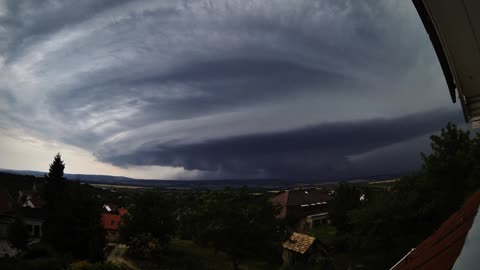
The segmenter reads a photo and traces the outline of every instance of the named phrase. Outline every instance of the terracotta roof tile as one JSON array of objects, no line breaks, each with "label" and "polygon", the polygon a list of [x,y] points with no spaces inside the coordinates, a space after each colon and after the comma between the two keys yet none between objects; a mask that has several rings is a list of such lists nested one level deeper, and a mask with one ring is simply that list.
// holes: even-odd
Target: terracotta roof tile
[{"label": "terracotta roof tile", "polygon": [[109,214],[105,213],[101,215],[101,220],[103,228],[109,230],[116,230],[118,229],[121,222],[121,217],[128,212],[125,208],[119,208],[118,210],[119,214]]}]

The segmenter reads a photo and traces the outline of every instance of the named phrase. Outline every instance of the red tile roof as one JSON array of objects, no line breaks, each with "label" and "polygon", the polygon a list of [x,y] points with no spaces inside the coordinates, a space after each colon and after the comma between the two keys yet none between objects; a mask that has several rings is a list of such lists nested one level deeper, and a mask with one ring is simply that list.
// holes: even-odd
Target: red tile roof
[{"label": "red tile roof", "polygon": [[391,270],[434,270],[451,269],[460,253],[464,244],[467,235],[471,227],[480,203],[480,191],[478,191],[469,198],[459,210],[452,215],[429,237],[417,246],[411,253],[404,257],[401,261],[391,268]]},{"label": "red tile roof", "polygon": [[101,220],[103,228],[107,230],[118,230],[119,226],[121,222],[121,217],[128,212],[126,209],[122,208],[118,208],[118,210],[119,214],[107,214],[105,213],[101,215]]}]

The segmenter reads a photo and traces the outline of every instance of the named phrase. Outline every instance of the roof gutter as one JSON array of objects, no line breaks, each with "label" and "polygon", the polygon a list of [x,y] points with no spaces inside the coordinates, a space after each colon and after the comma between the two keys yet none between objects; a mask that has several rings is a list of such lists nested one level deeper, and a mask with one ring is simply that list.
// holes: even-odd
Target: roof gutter
[{"label": "roof gutter", "polygon": [[454,75],[450,67],[447,56],[444,49],[437,31],[435,27],[431,17],[427,9],[423,0],[412,0],[413,3],[420,17],[433,46],[445,77],[449,92],[451,98],[453,103],[456,103],[456,89],[457,89],[464,116],[465,122],[470,122],[470,118],[468,114],[468,110],[465,99],[463,95],[455,84]]},{"label": "roof gutter", "polygon": [[413,0],[413,3],[422,21],[427,33],[429,36],[437,56],[439,61],[446,80],[450,95],[453,103],[457,102],[456,101],[456,95],[455,91],[456,87],[452,73],[452,72],[448,63],[447,57],[445,53],[439,37],[433,23],[431,18],[422,0]]}]

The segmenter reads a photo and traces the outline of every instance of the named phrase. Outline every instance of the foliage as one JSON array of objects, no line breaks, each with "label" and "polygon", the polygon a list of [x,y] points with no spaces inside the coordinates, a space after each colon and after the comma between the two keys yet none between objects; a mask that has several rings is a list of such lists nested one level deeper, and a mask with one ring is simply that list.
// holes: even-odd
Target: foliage
[{"label": "foliage", "polygon": [[32,176],[22,175],[13,174],[0,172],[0,179],[2,187],[2,188],[6,188],[10,194],[11,195],[18,194],[18,191],[31,189],[34,184],[39,184],[39,182],[43,182],[44,178],[40,178]]},{"label": "foliage", "polygon": [[133,204],[129,206],[129,213],[124,216],[124,221],[120,229],[120,234],[122,238],[126,243],[130,243],[134,237],[139,237],[143,234],[149,234],[158,241],[159,248],[165,249],[168,245],[168,243],[175,230],[175,224],[174,205],[171,199],[167,195],[157,191],[147,191],[135,196]]},{"label": "foliage", "polygon": [[54,257],[57,255],[53,247],[47,243],[45,242],[39,242],[41,243],[36,243],[28,246],[27,250],[23,256],[24,259],[31,260],[41,258]]},{"label": "foliage", "polygon": [[[197,270],[216,269],[231,269],[231,262],[229,257],[225,253],[219,252],[208,246],[202,246],[190,240],[184,240],[173,238],[171,241],[168,251],[166,253],[162,254],[158,261],[158,265],[149,267],[141,264],[141,262],[135,261],[141,269],[181,269],[188,270],[193,269]],[[252,258],[243,260],[241,265],[241,269],[258,270],[278,269],[279,263],[270,263],[266,260],[253,255]]]},{"label": "foliage", "polygon": [[129,254],[134,257],[139,258],[148,258],[153,256],[159,254],[160,248],[158,239],[154,238],[151,233],[143,233],[135,236],[128,241],[129,247]]},{"label": "foliage", "polygon": [[47,204],[48,216],[44,226],[44,231],[45,239],[51,243],[57,250],[66,253],[70,253],[74,256],[82,259],[87,258],[91,260],[98,260],[103,258],[103,248],[105,245],[105,239],[104,232],[100,225],[101,205],[96,196],[93,187],[76,182],[67,182],[63,175],[63,171],[65,166],[59,153],[54,157],[54,161],[50,166],[50,171],[46,178],[45,193]]},{"label": "foliage", "polygon": [[199,243],[205,246],[210,245],[216,250],[226,253],[229,257],[234,268],[237,269],[241,260],[252,255],[265,257],[268,254],[276,254],[278,243],[280,236],[275,217],[275,212],[272,204],[266,197],[260,196],[250,195],[247,189],[236,190],[228,189],[209,192],[201,196],[196,206],[186,210],[180,219],[185,227],[190,226],[189,230],[192,234],[192,238]]},{"label": "foliage", "polygon": [[310,230],[307,234],[312,236],[314,237],[324,245],[329,246],[333,244],[335,242],[336,238],[337,232],[336,228],[332,225],[327,224],[323,224],[323,225],[318,226],[311,229]]},{"label": "foliage", "polygon": [[340,183],[336,190],[333,199],[329,203],[329,207],[330,219],[333,225],[340,231],[344,232],[349,231],[351,227],[348,223],[348,218],[347,216],[348,212],[360,206],[360,200],[361,192],[355,186],[344,183]]},{"label": "foliage", "polygon": [[[349,204],[348,196],[353,201],[357,194],[344,186],[337,189],[337,197],[332,203],[331,215],[333,223],[337,228],[338,232],[337,239],[343,239],[348,242],[347,251],[361,257],[356,259],[369,269],[384,269],[390,267],[392,263],[400,258],[413,246],[432,233],[434,229],[454,211],[460,207],[466,195],[476,190],[479,186],[478,178],[480,169],[480,139],[479,135],[472,139],[468,131],[464,131],[449,123],[439,134],[431,136],[431,153],[427,154],[422,153],[423,166],[421,170],[404,177],[389,188],[382,191],[377,191],[374,196],[369,196],[369,201],[364,205]],[[343,207],[336,205],[340,192],[340,188],[347,198],[341,200]],[[350,230],[343,230],[345,223]],[[375,253],[375,257],[368,255]]]},{"label": "foliage", "polygon": [[54,158],[54,160],[50,166],[48,175],[45,175],[45,198],[47,203],[47,207],[51,212],[55,212],[56,210],[61,204],[64,198],[64,191],[66,183],[66,179],[64,177],[64,173],[65,165],[59,152]]},{"label": "foliage", "polygon": [[28,242],[28,238],[29,238],[28,234],[25,228],[25,225],[21,219],[18,218],[17,217],[13,223],[9,225],[8,230],[8,239],[11,244],[17,249],[23,250],[25,249]]},{"label": "foliage", "polygon": [[471,140],[469,132],[459,129],[453,124],[449,123],[446,128],[442,129],[440,135],[435,135],[431,136],[431,143],[432,153],[428,155],[422,153],[423,169],[429,179],[435,182],[431,186],[435,193],[438,200],[434,202],[438,205],[440,211],[450,212],[456,208],[463,200],[471,174],[479,164],[475,164],[472,155],[474,148],[474,141]]}]

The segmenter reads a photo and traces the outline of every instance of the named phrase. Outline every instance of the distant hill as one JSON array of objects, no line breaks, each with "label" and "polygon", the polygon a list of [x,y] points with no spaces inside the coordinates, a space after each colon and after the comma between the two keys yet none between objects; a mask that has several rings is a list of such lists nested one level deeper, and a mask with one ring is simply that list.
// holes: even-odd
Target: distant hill
[{"label": "distant hill", "polygon": [[[121,176],[101,175],[78,174],[65,174],[65,178],[72,180],[95,181],[115,182],[115,181],[136,180],[136,179]],[[48,174],[48,172],[35,171],[27,170],[18,170],[0,169],[0,173],[1,172],[24,175],[30,175],[38,177],[44,177],[45,174]]]},{"label": "distant hill", "polygon": [[[318,185],[333,185],[340,181],[353,182],[359,182],[378,181],[390,179],[399,178],[401,174],[384,175],[339,179],[305,179],[301,180],[297,179],[231,179],[209,180],[155,180],[137,179],[120,176],[102,175],[74,174],[66,174],[65,177],[71,180],[78,180],[94,184],[125,185],[131,186],[150,187],[174,189],[193,189],[197,188],[206,189],[214,189],[226,187],[226,186],[235,187],[247,186],[253,188],[283,188],[307,186]],[[23,170],[16,170],[0,169],[0,172],[19,175],[29,175],[37,177],[43,177],[47,172]],[[0,177],[0,186],[2,182],[2,177]]]}]

